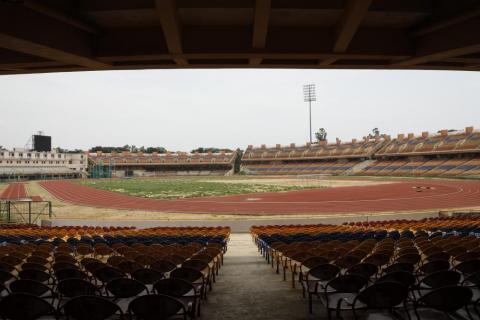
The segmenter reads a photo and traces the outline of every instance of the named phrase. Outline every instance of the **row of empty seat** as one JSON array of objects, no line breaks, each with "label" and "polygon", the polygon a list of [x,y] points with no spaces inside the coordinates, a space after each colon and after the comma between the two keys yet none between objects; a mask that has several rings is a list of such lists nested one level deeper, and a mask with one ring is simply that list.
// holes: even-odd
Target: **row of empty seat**
[{"label": "row of empty seat", "polygon": [[369,165],[356,174],[364,175],[383,176],[440,176],[453,177],[457,176],[461,177],[478,176],[480,175],[480,157],[474,158],[450,159],[413,160],[378,160]]},{"label": "row of empty seat", "polygon": [[170,176],[223,176],[227,174],[231,169],[214,168],[206,170],[195,169],[189,170],[185,168],[176,170],[172,168],[171,170],[165,170],[169,168],[164,168],[160,171],[146,171],[141,175],[147,177]]},{"label": "row of empty seat", "polygon": [[360,162],[354,161],[346,162],[328,161],[323,162],[309,163],[288,163],[284,164],[280,163],[262,164],[246,164],[241,167],[246,173],[254,175],[291,175],[314,174],[343,175]]},{"label": "row of empty seat", "polygon": [[[247,174],[261,175],[290,174],[294,175],[304,174],[347,175],[353,174],[397,176],[460,176],[471,177],[480,175],[480,132],[474,131],[471,126],[460,132],[450,132],[442,129],[437,135],[431,135],[426,132],[416,138],[412,133],[407,136],[399,135],[395,140],[386,135],[371,137],[365,137],[360,143],[355,140],[344,144],[339,140],[335,143],[329,144],[324,141],[312,144],[308,143],[304,146],[297,146],[293,144],[286,146],[267,147],[263,144],[259,149],[249,145],[242,158],[242,167]],[[354,167],[359,164],[358,168]]]},{"label": "row of empty seat", "polygon": [[97,164],[108,165],[135,165],[139,164],[146,165],[155,165],[166,164],[179,165],[202,164],[216,163],[219,164],[227,164],[231,163],[235,160],[236,152],[228,153],[223,152],[217,153],[172,153],[160,154],[154,153],[150,154],[138,153],[131,153],[127,152],[121,153],[90,153],[88,158]]},{"label": "row of empty seat", "polygon": [[461,316],[472,319],[480,317],[480,238],[480,218],[470,217],[466,218],[438,218],[418,220],[401,220],[348,223],[341,225],[289,225],[255,226],[251,228],[252,237],[262,255],[275,271],[282,274],[284,280],[290,279],[292,287],[299,287],[304,297],[308,299],[308,309],[312,312],[317,297],[329,317],[334,313],[339,317],[352,311],[355,318],[362,312],[375,313],[381,311],[410,319],[414,314],[417,319],[443,319],[445,314]]},{"label": "row of empty seat", "polygon": [[357,143],[355,140],[350,143],[342,143],[330,144],[324,143],[308,144],[304,146],[296,146],[292,144],[289,146],[283,146],[277,145],[276,147],[268,148],[264,145],[259,148],[255,148],[252,146],[248,146],[242,158],[243,162],[266,160],[289,160],[316,159],[353,158],[369,157],[384,143],[379,139],[370,140],[366,139]]},{"label": "row of empty seat", "polygon": [[181,319],[194,318],[200,315],[200,306],[214,286],[226,252],[230,231],[229,227],[207,228],[188,227],[182,228],[155,228],[143,229],[112,227],[61,227],[49,228],[26,225],[0,227],[0,317],[8,319],[34,319],[44,316],[77,319],[107,319],[113,316],[123,318],[127,316],[139,319]]},{"label": "row of empty seat", "polygon": [[473,128],[469,127],[464,130],[466,131],[449,133],[445,130],[443,130],[438,134],[432,136],[425,132],[421,136],[416,137],[411,134],[407,137],[401,135],[385,144],[376,154],[379,155],[393,155],[416,154],[431,154],[454,153],[476,152],[480,151],[480,132],[473,131]]}]

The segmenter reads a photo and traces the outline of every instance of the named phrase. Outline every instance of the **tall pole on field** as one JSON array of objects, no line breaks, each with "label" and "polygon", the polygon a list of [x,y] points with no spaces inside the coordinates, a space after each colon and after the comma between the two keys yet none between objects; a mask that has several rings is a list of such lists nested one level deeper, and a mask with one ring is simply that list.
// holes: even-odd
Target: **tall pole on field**
[{"label": "tall pole on field", "polygon": [[304,102],[308,102],[309,106],[309,133],[310,143],[312,143],[312,130],[311,109],[311,103],[312,101],[316,101],[316,89],[315,84],[305,84],[307,85],[303,85],[304,101]]}]

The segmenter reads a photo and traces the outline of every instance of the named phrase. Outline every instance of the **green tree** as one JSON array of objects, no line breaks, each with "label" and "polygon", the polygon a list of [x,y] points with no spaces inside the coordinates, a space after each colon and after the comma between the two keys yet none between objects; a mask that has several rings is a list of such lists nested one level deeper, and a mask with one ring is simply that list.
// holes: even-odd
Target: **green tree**
[{"label": "green tree", "polygon": [[378,128],[374,128],[373,130],[372,128],[372,133],[371,133],[367,136],[371,139],[374,139],[379,137],[381,136],[380,131]]},{"label": "green tree", "polygon": [[200,153],[205,153],[210,152],[214,153],[223,152],[229,153],[233,152],[233,150],[226,148],[218,148],[210,147],[206,148],[204,147],[201,147],[194,149],[190,152],[193,153],[197,152]]},{"label": "green tree", "polygon": [[234,173],[238,173],[240,172],[241,160],[244,151],[242,149],[238,148],[237,148],[236,152],[237,152],[234,164]]},{"label": "green tree", "polygon": [[327,140],[327,133],[325,129],[324,128],[320,128],[315,134],[315,136],[318,142],[325,141]]}]

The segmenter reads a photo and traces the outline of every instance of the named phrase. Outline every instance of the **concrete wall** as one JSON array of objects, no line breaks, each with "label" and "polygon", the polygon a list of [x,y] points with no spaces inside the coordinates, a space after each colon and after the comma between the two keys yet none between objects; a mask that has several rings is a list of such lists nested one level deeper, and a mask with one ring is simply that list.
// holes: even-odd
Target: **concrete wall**
[{"label": "concrete wall", "polygon": [[344,222],[351,222],[379,220],[406,219],[421,219],[427,217],[438,217],[438,211],[426,213],[417,213],[397,215],[380,215],[382,216],[363,215],[339,217],[301,218],[267,219],[253,219],[231,220],[92,220],[70,219],[51,219],[42,221],[42,226],[81,226],[85,225],[90,226],[134,226],[138,228],[148,228],[160,226],[165,227],[207,226],[205,227],[224,226],[230,226],[233,232],[243,233],[248,232],[252,225],[293,224],[340,224]]}]

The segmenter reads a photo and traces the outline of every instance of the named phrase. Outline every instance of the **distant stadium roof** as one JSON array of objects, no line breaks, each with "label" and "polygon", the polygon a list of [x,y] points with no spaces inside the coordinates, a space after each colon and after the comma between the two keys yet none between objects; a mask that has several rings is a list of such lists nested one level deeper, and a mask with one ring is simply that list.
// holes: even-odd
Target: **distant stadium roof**
[{"label": "distant stadium roof", "polygon": [[75,1],[53,0],[0,0],[0,74],[100,70],[172,68],[290,68],[418,69],[480,70],[480,6],[478,0],[221,0],[81,0]]}]

